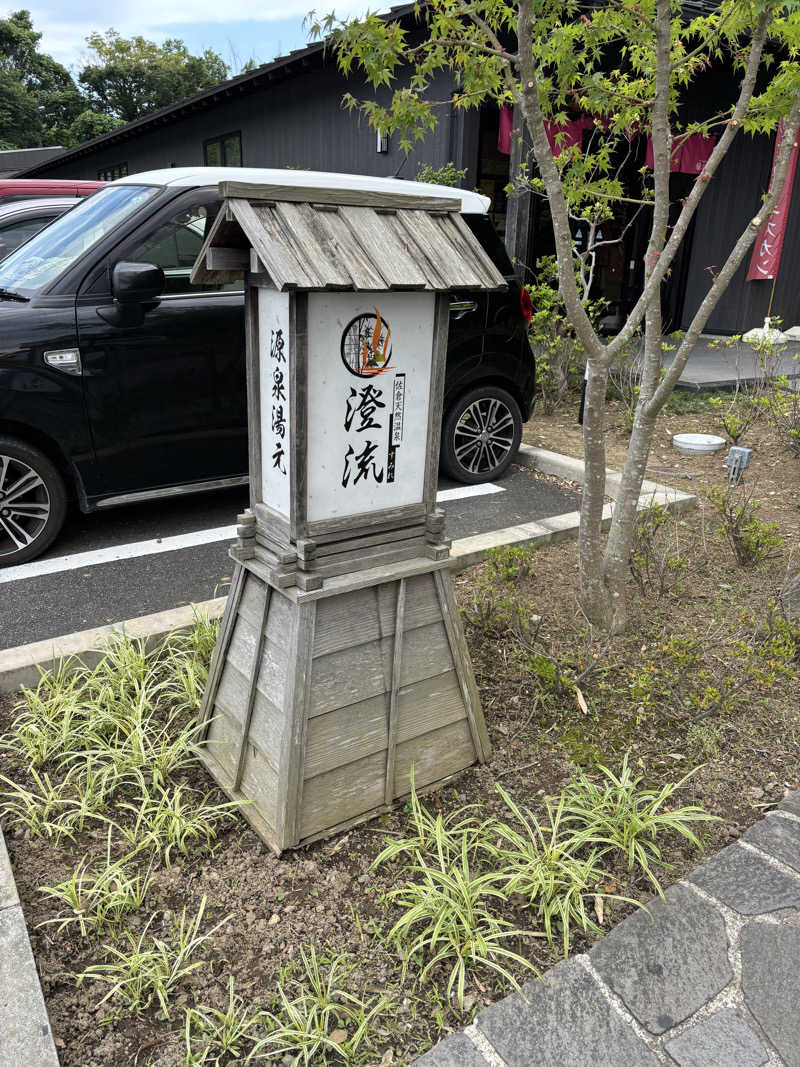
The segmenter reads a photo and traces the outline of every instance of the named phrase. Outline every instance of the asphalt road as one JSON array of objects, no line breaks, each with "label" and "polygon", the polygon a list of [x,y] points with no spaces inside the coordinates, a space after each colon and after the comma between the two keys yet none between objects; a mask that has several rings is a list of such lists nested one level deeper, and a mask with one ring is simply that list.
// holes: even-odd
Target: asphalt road
[{"label": "asphalt road", "polygon": [[[247,490],[243,488],[119,509],[86,516],[75,513],[51,551],[31,563],[0,570],[0,650],[224,595],[233,569],[226,552],[235,533],[236,516],[247,506]],[[575,510],[578,495],[539,478],[528,468],[513,466],[503,478],[488,486],[469,487],[443,480],[439,483],[440,503],[446,512],[446,536],[456,539]]]}]

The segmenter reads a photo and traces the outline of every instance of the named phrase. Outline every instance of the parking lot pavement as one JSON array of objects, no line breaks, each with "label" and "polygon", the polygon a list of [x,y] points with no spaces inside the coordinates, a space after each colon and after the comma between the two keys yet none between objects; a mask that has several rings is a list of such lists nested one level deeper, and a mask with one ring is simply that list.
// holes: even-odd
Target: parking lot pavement
[{"label": "parking lot pavement", "polygon": [[[248,505],[246,488],[152,503],[88,516],[74,515],[51,551],[31,563],[0,570],[0,650],[224,595],[233,570],[227,549],[235,534],[236,515]],[[515,466],[498,482],[471,487],[441,479],[438,499],[447,516],[446,535],[457,539],[575,510],[579,495],[536,476],[531,469]]]}]

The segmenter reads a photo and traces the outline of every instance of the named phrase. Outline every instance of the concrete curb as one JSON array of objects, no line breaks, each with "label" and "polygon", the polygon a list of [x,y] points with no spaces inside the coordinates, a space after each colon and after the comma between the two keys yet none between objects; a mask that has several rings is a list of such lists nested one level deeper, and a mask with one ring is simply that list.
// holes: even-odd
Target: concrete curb
[{"label": "concrete curb", "polygon": [[0,1067],[58,1067],[59,1062],[21,906],[19,900],[3,835],[0,828]]},{"label": "concrete curb", "polygon": [[[580,511],[575,511],[454,541],[451,552],[451,568],[458,571],[482,561],[489,550],[511,544],[539,547],[562,540],[577,537],[580,520]],[[544,474],[583,485],[584,481],[584,460],[523,444],[519,450],[516,462]],[[642,508],[656,503],[678,514],[695,507],[696,499],[694,495],[652,481],[644,480],[638,507]],[[621,473],[606,469],[606,494],[616,500],[621,480]],[[614,504],[606,504],[603,514],[603,529],[610,525]]]},{"label": "concrete curb", "polygon": [[[180,607],[96,628],[0,651],[0,694],[12,692],[23,686],[33,687],[37,684],[41,671],[49,669],[62,658],[77,657],[88,665],[95,665],[103,655],[103,648],[113,634],[124,632],[130,637],[156,642],[174,630],[190,626],[193,620],[193,606]],[[484,561],[487,551],[506,545],[524,545],[539,547],[577,536],[580,518],[578,510],[535,521],[455,540],[451,552],[451,569],[458,571]],[[518,452],[517,463],[545,474],[579,484],[584,482],[584,460],[523,444]],[[677,513],[692,508],[696,502],[695,496],[652,481],[644,481],[639,507],[657,503]],[[213,618],[220,617],[224,610],[225,596],[200,603],[195,607]],[[619,472],[606,470],[606,492],[613,500],[618,492],[621,476]],[[603,526],[607,529],[613,514],[613,504],[606,504],[603,515]]]},{"label": "concrete curb", "polygon": [[41,671],[49,669],[60,660],[77,656],[85,665],[93,666],[103,657],[105,647],[112,635],[124,632],[129,638],[142,639],[149,643],[156,642],[174,630],[191,626],[195,608],[213,618],[221,617],[227,598],[221,597],[193,605],[187,605],[104,626],[0,651],[0,694],[12,692],[23,686],[33,687],[37,684]]}]

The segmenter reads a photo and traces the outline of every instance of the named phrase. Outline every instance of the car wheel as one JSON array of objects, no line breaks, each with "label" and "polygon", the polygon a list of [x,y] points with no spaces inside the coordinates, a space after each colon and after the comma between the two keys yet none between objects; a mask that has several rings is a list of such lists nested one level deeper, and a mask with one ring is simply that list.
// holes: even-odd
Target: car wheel
[{"label": "car wheel", "polygon": [[20,440],[0,435],[0,567],[23,563],[36,557],[52,543],[63,525],[67,508],[67,496],[64,482],[56,467],[44,453]]},{"label": "car wheel", "polygon": [[522,429],[522,418],[518,403],[505,389],[489,385],[474,388],[462,396],[446,413],[442,433],[441,461],[444,471],[457,481],[469,484],[481,483],[500,476],[509,466],[519,447]]}]

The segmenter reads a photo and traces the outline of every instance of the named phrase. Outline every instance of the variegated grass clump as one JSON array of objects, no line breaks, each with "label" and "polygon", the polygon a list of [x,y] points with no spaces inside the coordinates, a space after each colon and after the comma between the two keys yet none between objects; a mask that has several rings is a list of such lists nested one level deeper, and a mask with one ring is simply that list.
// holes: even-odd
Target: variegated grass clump
[{"label": "variegated grass clump", "polygon": [[156,916],[152,915],[139,935],[124,927],[129,917],[144,908],[159,865],[168,866],[190,852],[211,851],[220,830],[235,817],[233,803],[216,803],[210,793],[195,789],[185,777],[198,765],[193,749],[199,728],[196,717],[217,632],[217,623],[198,613],[190,630],[173,634],[153,650],[120,634],[95,668],[71,660],[42,675],[37,688],[25,690],[12,728],[0,740],[0,750],[12,765],[26,764],[27,782],[1,777],[0,815],[6,822],[23,826],[29,834],[62,846],[86,830],[105,829],[106,847],[102,855],[84,854],[70,876],[58,885],[40,887],[40,892],[58,905],[60,914],[42,924],[76,930],[84,938],[105,938],[99,949],[102,960],[75,977],[81,983],[93,979],[111,986],[100,1003],[113,1002],[112,1019],[124,1011],[139,1013],[156,1001],[166,1017],[173,988],[204,961],[192,958],[224,922],[207,933],[199,932],[206,901],[193,919],[182,916],[171,939],[148,935]]},{"label": "variegated grass clump", "polygon": [[[701,848],[692,825],[714,818],[695,806],[671,807],[667,805],[691,775],[653,791],[631,774],[626,755],[618,775],[599,765],[599,782],[581,773],[556,797],[543,799],[544,815],[541,819],[498,785],[498,791],[508,811],[508,819],[480,819],[474,805],[446,814],[428,812],[412,788],[409,835],[388,838],[372,868],[399,861],[403,883],[387,893],[387,900],[403,912],[387,935],[401,953],[404,971],[413,970],[421,984],[438,971],[445,973],[447,993],[463,1008],[467,976],[471,971],[485,967],[518,988],[517,975],[536,968],[522,951],[526,938],[541,937],[567,955],[573,931],[600,932],[607,902],[616,901],[644,907],[637,899],[620,895],[610,868],[622,858],[629,874],[641,871],[661,894],[654,867],[669,867],[655,839],[672,830]],[[514,903],[531,917],[531,929],[521,929],[508,921],[509,905]]]}]

